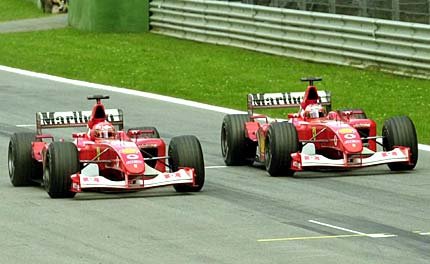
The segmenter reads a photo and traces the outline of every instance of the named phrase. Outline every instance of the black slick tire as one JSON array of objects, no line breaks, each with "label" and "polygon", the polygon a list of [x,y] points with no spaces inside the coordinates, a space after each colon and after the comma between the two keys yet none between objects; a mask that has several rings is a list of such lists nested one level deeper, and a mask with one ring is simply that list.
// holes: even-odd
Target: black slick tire
[{"label": "black slick tire", "polygon": [[287,176],[293,176],[295,171],[291,169],[291,160],[292,162],[291,154],[300,151],[300,146],[297,131],[293,124],[286,122],[280,122],[278,123],[273,123],[269,128],[265,143],[265,163],[266,169],[270,176],[278,176],[282,175]]},{"label": "black slick tire", "polygon": [[190,135],[181,136],[173,137],[170,142],[168,150],[169,160],[169,166],[171,167],[171,171],[176,171],[181,168],[186,167],[193,168],[195,172],[195,180],[196,186],[185,184],[178,184],[174,185],[174,189],[178,192],[196,192],[200,191],[203,187],[205,180],[205,172],[203,155],[200,143],[197,137]]},{"label": "black slick tire", "polygon": [[246,138],[245,133],[245,123],[250,121],[247,114],[233,114],[231,115],[226,115],[223,120],[221,131],[221,150],[224,161],[227,166],[242,165],[250,165],[254,162],[256,153],[256,143]]},{"label": "black slick tire", "polygon": [[70,142],[52,142],[49,146],[45,158],[44,176],[43,177],[45,189],[51,198],[70,198],[74,197],[76,193],[70,190],[72,181],[70,176],[80,170],[80,165],[78,157],[78,151],[75,145]]},{"label": "black slick tire", "polygon": [[15,133],[11,136],[8,149],[8,164],[9,174],[10,180],[13,186],[28,186],[34,184],[33,179],[40,179],[42,174],[42,164],[33,159],[32,154],[32,143],[35,139],[36,133],[32,132],[24,132],[22,133]]},{"label": "black slick tire", "polygon": [[385,121],[383,127],[382,131],[383,139],[383,146],[385,151],[390,151],[396,146],[400,146],[409,147],[411,152],[411,164],[402,162],[398,163],[389,163],[388,166],[392,171],[399,171],[410,170],[414,169],[418,160],[418,142],[415,127],[412,121],[409,117],[405,116],[396,116],[398,117],[393,117]]}]

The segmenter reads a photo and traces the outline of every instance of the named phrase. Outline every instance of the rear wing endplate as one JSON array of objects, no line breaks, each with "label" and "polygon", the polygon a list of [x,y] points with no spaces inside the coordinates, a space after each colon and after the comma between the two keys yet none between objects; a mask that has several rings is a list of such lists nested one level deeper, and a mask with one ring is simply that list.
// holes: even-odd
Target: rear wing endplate
[{"label": "rear wing endplate", "polygon": [[[248,94],[248,112],[251,116],[253,113],[253,109],[272,108],[287,108],[300,107],[304,99],[305,92],[287,92],[283,93],[268,93]],[[318,97],[317,103],[326,106],[331,107],[331,92],[327,91],[318,91]]]},{"label": "rear wing endplate", "polygon": [[[53,128],[85,127],[86,126],[91,117],[92,111],[70,111],[66,112],[36,112],[36,123],[37,133],[41,134],[42,129]],[[123,111],[120,109],[106,109],[105,112],[106,117],[106,121],[110,122],[113,126],[118,126],[121,131],[124,125],[123,116]]]}]

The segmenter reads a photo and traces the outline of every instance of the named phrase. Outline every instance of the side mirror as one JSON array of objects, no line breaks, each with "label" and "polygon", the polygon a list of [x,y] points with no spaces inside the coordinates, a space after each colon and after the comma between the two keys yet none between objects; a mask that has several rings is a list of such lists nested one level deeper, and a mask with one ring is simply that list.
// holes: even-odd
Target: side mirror
[{"label": "side mirror", "polygon": [[129,129],[127,132],[127,136],[134,138],[136,138],[143,134],[144,131],[143,131],[139,129]]},{"label": "side mirror", "polygon": [[79,138],[84,138],[86,134],[86,133],[81,132],[79,133],[72,133],[72,138],[76,138],[74,139]]}]

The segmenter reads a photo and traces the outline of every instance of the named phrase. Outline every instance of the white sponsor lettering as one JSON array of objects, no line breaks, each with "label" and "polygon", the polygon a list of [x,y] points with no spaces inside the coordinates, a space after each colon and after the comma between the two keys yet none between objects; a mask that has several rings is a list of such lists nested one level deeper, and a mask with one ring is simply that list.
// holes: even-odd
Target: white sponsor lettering
[{"label": "white sponsor lettering", "polygon": [[[250,94],[248,95],[252,106],[268,106],[289,105],[298,105],[303,101],[305,93],[303,92],[286,92],[284,93],[268,93]],[[318,103],[330,103],[330,95],[324,91],[318,91],[319,98]]]},{"label": "white sponsor lettering", "polygon": [[126,163],[126,165],[135,164],[143,164],[143,161],[141,160],[127,160]]},{"label": "white sponsor lettering", "polygon": [[[39,112],[37,113],[39,121],[41,126],[50,125],[56,125],[79,124],[86,124],[91,117],[92,111],[69,111],[67,112]],[[110,122],[121,121],[122,119],[122,115],[118,109],[105,109],[106,116],[106,120]]]},{"label": "white sponsor lettering", "polygon": [[344,144],[357,144],[361,142],[362,141],[358,140],[354,139],[356,140],[346,140],[345,139]]}]

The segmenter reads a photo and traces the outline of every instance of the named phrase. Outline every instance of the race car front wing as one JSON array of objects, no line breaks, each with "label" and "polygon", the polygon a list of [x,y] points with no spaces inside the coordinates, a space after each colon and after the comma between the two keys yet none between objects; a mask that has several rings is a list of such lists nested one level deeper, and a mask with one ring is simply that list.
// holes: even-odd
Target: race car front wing
[{"label": "race car front wing", "polygon": [[312,155],[301,153],[295,153],[291,154],[292,158],[291,169],[298,171],[311,167],[315,168],[324,167],[331,167],[354,168],[366,167],[390,163],[403,162],[410,162],[410,149],[407,147],[403,147],[395,147],[393,150],[389,151],[376,152],[371,155],[353,154],[352,155],[344,154],[344,159],[330,159],[321,155]]},{"label": "race car front wing", "polygon": [[71,175],[72,182],[71,191],[76,192],[81,192],[87,190],[135,190],[158,187],[179,184],[195,184],[194,168],[182,168],[175,172],[167,173],[161,173],[149,179],[145,176],[139,176],[125,177],[125,179],[121,181],[112,181],[100,175],[87,175],[78,173]]}]

